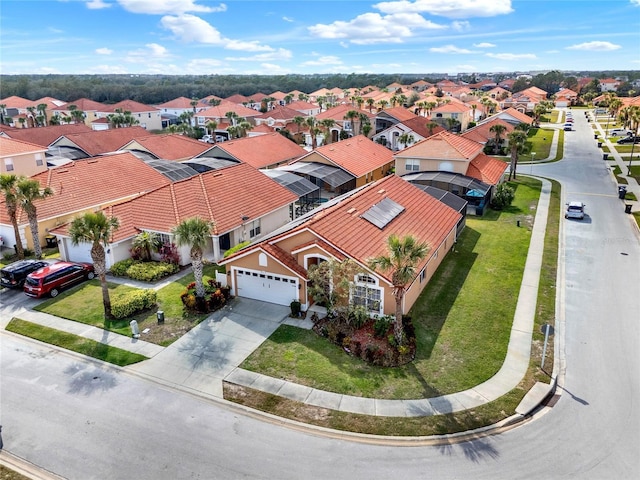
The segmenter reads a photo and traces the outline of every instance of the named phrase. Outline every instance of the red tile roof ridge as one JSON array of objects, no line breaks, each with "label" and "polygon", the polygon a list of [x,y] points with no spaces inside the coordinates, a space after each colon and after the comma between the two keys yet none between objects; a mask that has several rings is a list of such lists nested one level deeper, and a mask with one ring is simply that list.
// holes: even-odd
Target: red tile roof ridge
[{"label": "red tile roof ridge", "polygon": [[292,251],[297,251],[307,248],[305,247],[316,245],[327,253],[329,253],[341,261],[349,257],[339,249],[329,243],[325,240],[317,236],[317,238],[308,242],[303,243],[292,249]]},{"label": "red tile roof ridge", "polygon": [[209,197],[207,194],[206,188],[202,174],[198,175],[199,180],[199,184],[202,190],[204,199],[205,199],[207,209],[209,216],[209,218],[213,221],[213,225],[214,233],[217,233],[217,228],[215,220]]},{"label": "red tile roof ridge", "polygon": [[261,242],[259,247],[287,267],[305,279],[307,279],[307,270],[300,266],[292,255],[276,245],[268,242]]}]

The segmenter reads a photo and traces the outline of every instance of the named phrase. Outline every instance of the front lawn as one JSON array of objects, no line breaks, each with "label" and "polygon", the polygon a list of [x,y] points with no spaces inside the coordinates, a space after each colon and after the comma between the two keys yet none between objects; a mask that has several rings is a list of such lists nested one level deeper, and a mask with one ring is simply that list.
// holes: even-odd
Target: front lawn
[{"label": "front lawn", "polygon": [[[165,346],[170,344],[179,338],[204,319],[208,315],[190,313],[184,310],[180,295],[187,285],[194,281],[193,272],[158,290],[158,308],[143,312],[131,317],[121,320],[105,323],[101,289],[99,280],[95,279],[84,283],[78,287],[62,293],[58,297],[47,300],[35,307],[36,310],[64,318],[106,329],[124,335],[130,335],[130,321],[136,320],[141,331],[149,327],[149,332],[141,336],[142,340]],[[112,301],[134,288],[109,282],[109,290]],[[204,282],[211,278],[215,278],[216,265],[206,265],[204,271]],[[163,324],[157,325],[157,309],[164,312],[165,320]]]},{"label": "front lawn", "polygon": [[[503,212],[488,211],[482,218],[467,217],[467,228],[460,237],[454,252],[449,254],[410,313],[416,329],[418,348],[416,359],[410,364],[396,368],[373,367],[345,354],[337,347],[309,332],[292,327],[282,326],[240,366],[247,369],[325,390],[359,396],[393,399],[426,398],[461,391],[477,385],[494,375],[502,365],[505,356],[531,234],[531,227],[541,184],[533,179],[521,178],[512,185],[517,188],[515,204]],[[522,227],[516,226],[519,219]]]}]

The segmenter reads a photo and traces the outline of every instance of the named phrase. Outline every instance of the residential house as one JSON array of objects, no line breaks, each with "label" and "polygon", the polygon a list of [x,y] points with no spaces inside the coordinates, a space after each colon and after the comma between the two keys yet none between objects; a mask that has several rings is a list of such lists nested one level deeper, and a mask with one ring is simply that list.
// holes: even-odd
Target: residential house
[{"label": "residential house", "polygon": [[359,135],[351,138],[319,147],[287,165],[277,167],[281,170],[292,172],[304,177],[321,187],[321,197],[326,198],[331,198],[377,180],[389,174],[394,164],[393,153],[386,148],[372,141],[363,135]]},{"label": "residential house", "polygon": [[264,125],[268,126],[271,132],[287,129],[291,130],[292,126],[295,126],[293,119],[300,116],[300,112],[287,106],[277,105],[269,111],[254,117],[255,125],[257,126]]},{"label": "residential house", "polygon": [[463,132],[468,128],[469,123],[473,121],[473,109],[461,102],[457,101],[450,101],[452,102],[445,103],[435,108],[431,112],[431,120],[450,131]]},{"label": "residential house", "polygon": [[[163,244],[176,243],[172,230],[182,221],[196,216],[211,223],[211,234],[204,249],[205,258],[212,261],[222,260],[225,250],[245,241],[257,240],[289,222],[293,203],[297,199],[294,194],[247,164],[239,164],[218,170],[205,173],[166,185],[132,199],[105,207],[105,214],[119,219],[121,225],[114,233],[107,251],[107,266],[129,257],[129,250],[136,235],[144,231],[158,234]],[[64,226],[51,232],[59,238],[62,258],[75,261],[86,261],[90,256],[90,245],[84,244],[75,247],[71,245],[67,230]],[[190,263],[189,246],[182,246],[179,251],[181,265]]]},{"label": "residential house", "polygon": [[295,110],[302,116],[306,117],[318,115],[321,111],[320,106],[305,101],[299,100],[295,100],[288,104],[287,105],[288,108]]},{"label": "residential house", "polygon": [[521,123],[531,125],[533,121],[533,118],[518,110],[510,107],[508,109],[501,111],[490,117],[481,122],[484,123],[496,118],[502,119],[506,122],[515,126]]},{"label": "residential house", "polygon": [[217,106],[213,106],[201,111],[197,112],[195,116],[197,127],[205,128],[208,122],[213,121],[217,122],[216,133],[223,133],[227,136],[226,128],[234,124],[226,114],[234,114],[239,118],[243,118],[253,125],[255,125],[255,117],[260,116],[261,112],[245,106],[225,100]]},{"label": "residential house", "polygon": [[65,135],[79,133],[90,132],[91,128],[84,124],[68,124],[64,125],[55,125],[44,127],[40,127],[33,129],[28,129],[8,127],[4,127],[0,126],[0,135],[17,140],[27,141],[43,147],[48,147],[56,140]]},{"label": "residential house", "polygon": [[132,117],[137,121],[139,126],[147,130],[162,130],[162,124],[161,111],[155,107],[147,105],[131,100],[124,100],[112,105],[105,105],[101,112],[97,112],[98,118],[108,118],[108,116],[118,113],[118,111],[125,112],[131,112]]},{"label": "residential house", "polygon": [[79,133],[72,133],[63,135],[50,145],[50,150],[70,150],[77,154],[75,158],[91,157],[108,153],[115,152],[121,149],[132,140],[136,138],[149,136],[149,132],[140,126],[129,127],[104,130],[95,130]]},{"label": "residential house", "polygon": [[102,112],[107,106],[103,104],[86,98],[80,98],[53,109],[53,113],[59,116],[63,123],[75,124],[79,121],[71,115],[72,110],[72,106],[83,113],[83,125],[91,125],[100,118],[98,112]]},{"label": "residential house", "polygon": [[158,135],[155,134],[142,137],[138,137],[132,140],[120,148],[120,150],[129,151],[143,159],[160,159],[176,161],[184,161],[198,156],[211,149],[212,145],[181,135],[171,134]]},{"label": "residential house", "polygon": [[45,117],[44,121],[46,125],[53,114],[52,110],[65,105],[65,102],[51,97],[43,97],[36,100],[31,100],[16,96],[11,96],[0,100],[0,104],[5,105],[5,116],[12,119],[12,126],[19,126],[22,128],[38,127],[38,116],[42,114],[37,109],[38,105],[46,105],[44,112]]},{"label": "residential house", "polygon": [[218,263],[226,267],[228,283],[234,295],[288,306],[294,299],[300,302],[304,311],[314,302],[309,293],[309,269],[323,261],[352,259],[362,269],[353,279],[352,303],[366,308],[370,315],[393,314],[395,310],[393,291],[392,272],[380,272],[369,269],[368,260],[387,253],[387,238],[392,235],[403,237],[409,235],[429,245],[428,255],[416,265],[416,276],[409,282],[402,304],[402,313],[408,312],[456,241],[457,224],[462,217],[458,212],[397,176],[388,176],[357,190],[344,195],[292,222],[262,241],[256,242]]},{"label": "residential house", "polygon": [[[74,162],[38,173],[30,178],[38,181],[43,188],[48,187],[52,189],[54,195],[35,202],[37,208],[40,240],[44,244],[46,235],[54,228],[70,221],[83,213],[96,210],[118,202],[132,198],[170,183],[166,177],[127,151],[119,154]],[[15,245],[15,238],[13,228],[7,214],[6,205],[0,201],[0,236],[4,238],[6,245]],[[33,248],[29,225],[25,212],[19,209],[18,220],[20,236],[25,247]]]},{"label": "residential house", "polygon": [[[372,140],[388,148],[393,151],[397,151],[407,147],[441,131],[446,130],[441,126],[434,124],[435,126],[429,126],[429,120],[421,116],[412,116],[414,117],[393,124],[384,130],[372,136]],[[400,141],[404,134],[410,141],[404,144]]]},{"label": "residential house", "polygon": [[46,147],[29,142],[5,137],[0,134],[0,173],[5,174],[23,175],[29,177],[46,170],[47,166],[45,157],[46,151]]},{"label": "residential house", "polygon": [[393,107],[387,108],[376,113],[375,118],[374,132],[377,134],[393,125],[416,117],[417,115],[401,105],[400,107]]},{"label": "residential house", "polygon": [[622,81],[612,78],[606,78],[604,79],[599,79],[600,91],[602,92],[617,91],[617,87],[618,88],[622,82]]},{"label": "residential house", "polygon": [[[324,140],[327,132],[323,131],[318,136],[317,143],[335,143],[341,138],[341,134],[351,137],[362,134],[363,119],[368,119],[370,123],[373,117],[370,113],[348,104],[342,104],[330,108],[316,115],[315,118],[318,123],[324,120],[332,120],[335,122],[334,126],[329,128],[329,141]],[[312,145],[312,139],[310,133],[306,134],[306,145]],[[356,112],[353,115],[349,112]]]},{"label": "residential house", "polygon": [[497,116],[492,116],[487,121],[480,124],[475,127],[468,130],[461,134],[462,137],[472,140],[485,146],[489,140],[495,139],[495,133],[490,130],[495,125],[501,125],[506,129],[502,135],[503,143],[506,142],[507,135],[515,129],[514,124],[506,121]]},{"label": "residential house", "polygon": [[155,106],[161,112],[162,122],[162,127],[165,128],[172,124],[176,124],[183,113],[193,113],[194,117],[197,112],[204,110],[211,105],[205,104],[198,100],[196,100],[196,106],[192,105],[193,99],[185,97],[179,97]]},{"label": "residential house", "polygon": [[575,104],[578,99],[578,93],[570,89],[566,88],[562,88],[555,94],[554,99],[554,103],[556,107],[567,107]]},{"label": "residential house", "polygon": [[523,113],[532,112],[537,104],[547,99],[547,92],[534,86],[532,86],[524,90],[512,94],[512,96],[504,100],[500,103],[500,107],[503,109],[513,108]]}]

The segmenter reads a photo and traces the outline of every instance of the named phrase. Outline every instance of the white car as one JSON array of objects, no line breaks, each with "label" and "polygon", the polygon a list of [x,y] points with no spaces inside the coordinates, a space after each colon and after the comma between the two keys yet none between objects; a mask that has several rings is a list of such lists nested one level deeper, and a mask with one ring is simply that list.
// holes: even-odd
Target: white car
[{"label": "white car", "polygon": [[609,131],[609,135],[613,137],[620,136],[628,136],[632,134],[630,130],[622,128],[617,128]]},{"label": "white car", "polygon": [[573,201],[567,204],[567,208],[565,214],[565,218],[573,218],[582,220],[585,216],[585,205],[583,202]]}]

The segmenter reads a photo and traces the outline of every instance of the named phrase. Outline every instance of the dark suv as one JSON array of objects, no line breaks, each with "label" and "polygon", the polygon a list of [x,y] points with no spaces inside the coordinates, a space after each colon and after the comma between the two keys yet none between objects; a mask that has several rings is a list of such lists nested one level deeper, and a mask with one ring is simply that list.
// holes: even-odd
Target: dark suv
[{"label": "dark suv", "polygon": [[35,260],[22,260],[8,265],[0,270],[0,283],[2,287],[13,288],[22,288],[28,274],[48,265],[47,261]]}]

